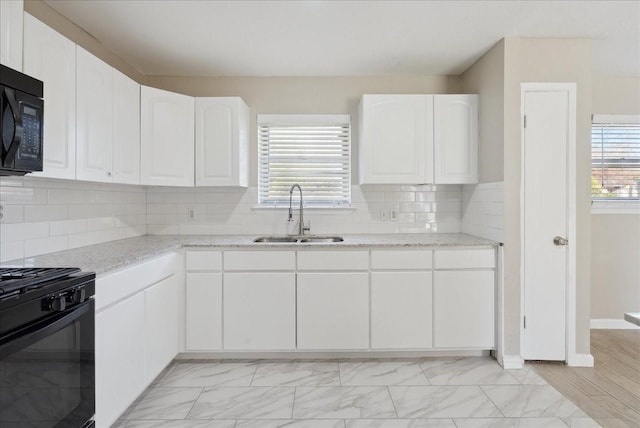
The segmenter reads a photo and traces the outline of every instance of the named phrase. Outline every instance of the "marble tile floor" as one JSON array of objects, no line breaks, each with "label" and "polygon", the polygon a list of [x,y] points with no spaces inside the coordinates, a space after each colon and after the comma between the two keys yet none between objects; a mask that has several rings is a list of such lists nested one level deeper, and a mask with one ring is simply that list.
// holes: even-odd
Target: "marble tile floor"
[{"label": "marble tile floor", "polygon": [[332,428],[439,428],[516,427],[524,428],[583,427],[596,427],[600,426],[528,367],[522,370],[505,371],[492,358],[486,357],[371,360],[221,361],[174,361],[131,406],[113,427],[118,428]]}]

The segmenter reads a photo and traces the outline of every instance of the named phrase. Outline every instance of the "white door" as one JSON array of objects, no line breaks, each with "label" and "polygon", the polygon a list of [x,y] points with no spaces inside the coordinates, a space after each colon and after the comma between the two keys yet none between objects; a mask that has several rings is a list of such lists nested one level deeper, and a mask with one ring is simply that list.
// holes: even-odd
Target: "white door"
[{"label": "white door", "polygon": [[4,0],[0,2],[0,63],[16,70],[22,71],[23,39],[23,0],[12,0],[10,1]]},{"label": "white door", "polygon": [[140,184],[140,85],[117,70],[112,69],[113,81],[113,136],[112,140],[113,150],[113,183]]},{"label": "white door", "polygon": [[432,156],[433,150],[433,95],[363,95],[360,105],[360,184],[421,184],[433,182]]},{"label": "white door", "polygon": [[185,186],[190,187],[194,186],[194,98],[184,95],[145,86],[141,86],[141,120],[140,124],[141,140],[141,184],[148,185]]},{"label": "white door", "polygon": [[196,186],[248,186],[249,140],[249,109],[242,99],[238,97],[216,97],[212,98],[196,98],[195,103],[196,117],[195,121],[196,127],[195,133],[196,145]]},{"label": "white door", "polygon": [[571,200],[569,189],[568,151],[575,136],[575,88],[573,84],[530,84],[522,89],[523,133],[523,278],[524,285],[523,356],[525,360],[550,360],[563,361],[567,359],[567,279],[572,276],[567,267],[569,248],[563,240],[570,237],[568,245],[572,245],[568,220],[571,206],[575,206],[575,200]]},{"label": "white door", "polygon": [[76,55],[77,65],[77,80],[76,84],[77,98],[76,132],[77,140],[77,159],[76,179],[81,180],[104,182],[112,182],[112,167],[113,89],[112,68],[91,53],[78,46]]},{"label": "white door", "polygon": [[453,184],[478,183],[478,95],[448,95],[434,95],[434,183],[439,184],[449,183]]},{"label": "white door", "polygon": [[69,179],[76,179],[76,45],[29,14],[24,13],[24,73],[44,82],[44,97],[45,103],[43,140],[45,144],[42,172],[33,172],[32,176]]}]

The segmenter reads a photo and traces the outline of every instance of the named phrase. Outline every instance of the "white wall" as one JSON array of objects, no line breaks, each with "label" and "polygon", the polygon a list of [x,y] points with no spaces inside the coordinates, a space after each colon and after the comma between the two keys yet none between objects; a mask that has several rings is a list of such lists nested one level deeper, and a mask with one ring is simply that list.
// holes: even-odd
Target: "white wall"
[{"label": "white wall", "polygon": [[146,196],[144,187],[134,186],[89,183],[26,177],[1,177],[0,182],[0,204],[3,208],[3,215],[0,221],[0,261],[5,261],[141,235],[146,234]]},{"label": "white wall", "polygon": [[493,183],[485,183],[464,185],[462,191],[462,232],[473,235],[500,242],[503,242],[503,182],[495,182]]}]

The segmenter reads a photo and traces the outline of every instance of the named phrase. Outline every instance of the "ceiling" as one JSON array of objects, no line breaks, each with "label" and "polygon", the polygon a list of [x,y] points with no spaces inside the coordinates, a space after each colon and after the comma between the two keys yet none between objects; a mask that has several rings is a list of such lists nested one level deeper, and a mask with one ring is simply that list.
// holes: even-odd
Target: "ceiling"
[{"label": "ceiling", "polygon": [[640,1],[316,1],[308,0],[286,1],[180,1],[44,0],[52,7],[82,28],[145,75],[224,76],[342,76],[365,75],[458,75],[503,37],[576,37],[593,39],[593,71],[601,75],[640,76]]}]

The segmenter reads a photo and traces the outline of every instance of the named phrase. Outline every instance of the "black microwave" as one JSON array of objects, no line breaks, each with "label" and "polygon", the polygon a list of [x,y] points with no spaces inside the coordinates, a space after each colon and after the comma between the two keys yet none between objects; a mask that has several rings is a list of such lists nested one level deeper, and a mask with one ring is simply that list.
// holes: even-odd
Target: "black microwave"
[{"label": "black microwave", "polygon": [[35,171],[42,171],[43,163],[43,115],[44,111],[43,92],[43,82],[0,64],[0,176],[13,175],[22,175]]}]

